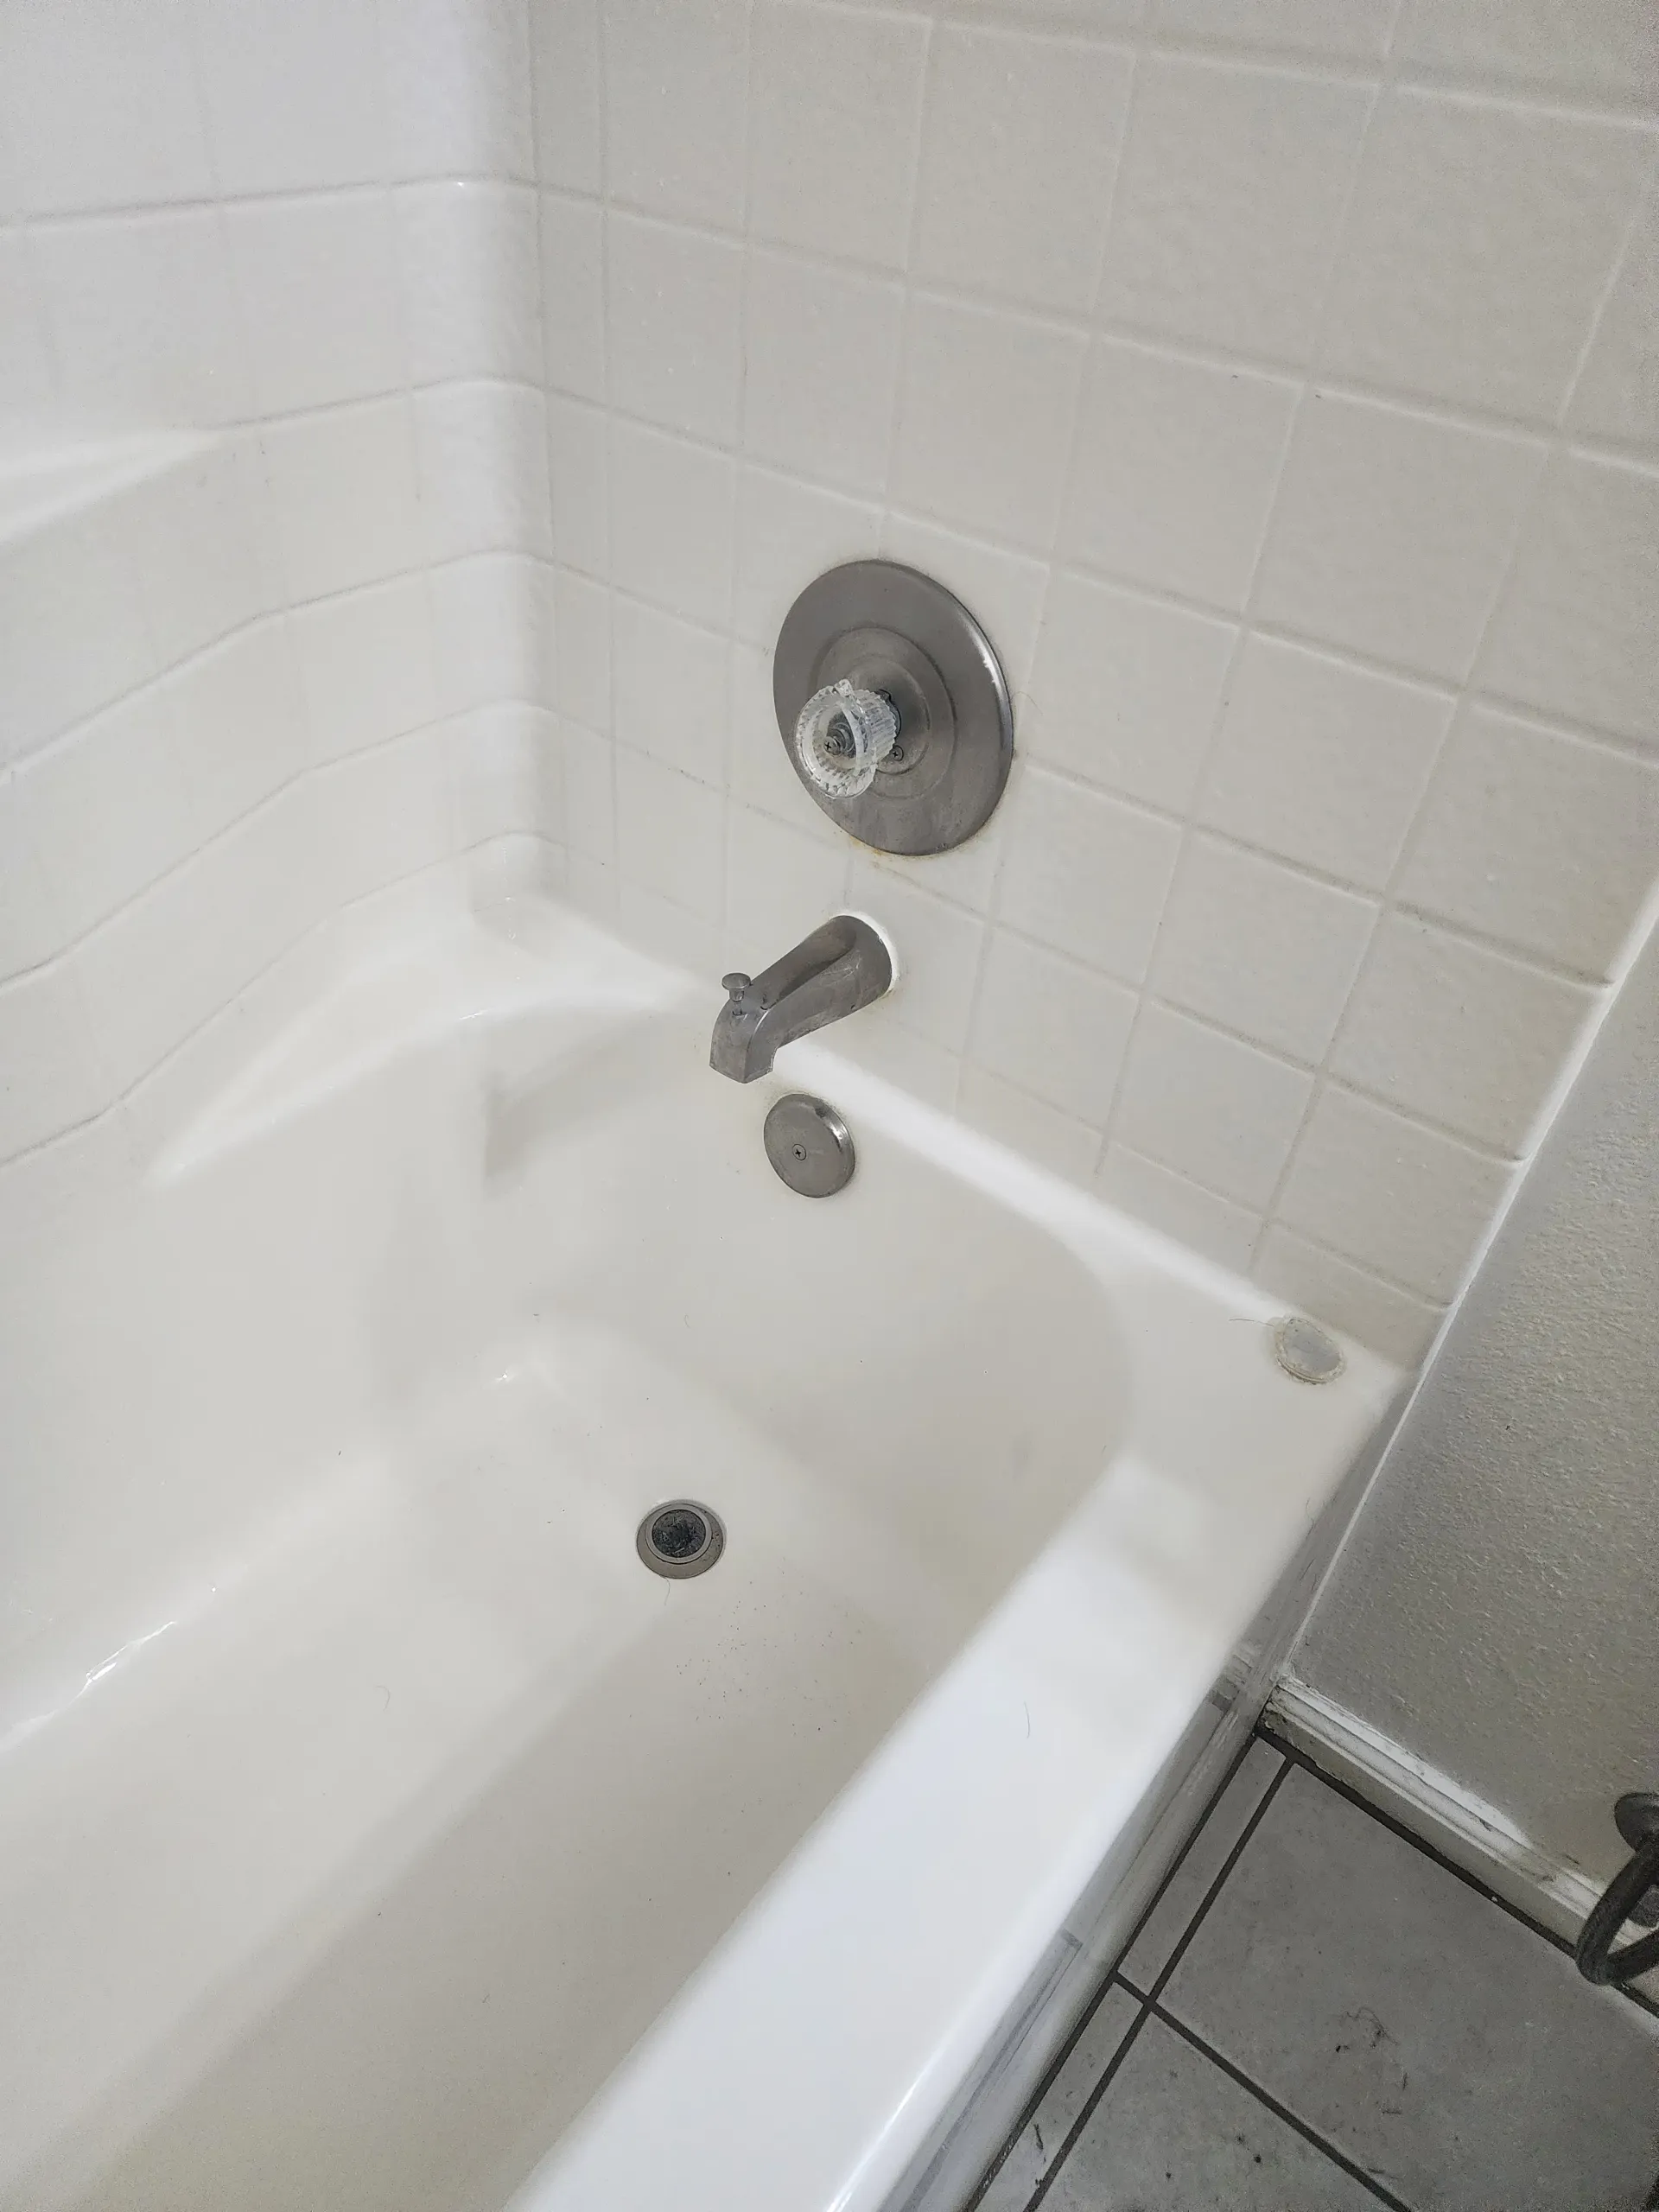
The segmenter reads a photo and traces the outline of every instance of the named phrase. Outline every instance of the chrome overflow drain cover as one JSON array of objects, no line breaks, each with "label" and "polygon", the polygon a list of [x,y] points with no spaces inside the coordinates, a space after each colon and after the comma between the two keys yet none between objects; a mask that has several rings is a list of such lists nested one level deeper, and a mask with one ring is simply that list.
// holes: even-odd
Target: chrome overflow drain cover
[{"label": "chrome overflow drain cover", "polygon": [[856,1154],[849,1131],[839,1115],[823,1100],[799,1092],[778,1099],[766,1116],[763,1135],[767,1156],[779,1176],[797,1193],[814,1198],[828,1197],[842,1190],[853,1177]]},{"label": "chrome overflow drain cover", "polygon": [[639,1558],[652,1572],[671,1580],[699,1576],[715,1565],[722,1553],[726,1535],[721,1522],[711,1509],[691,1499],[674,1499],[653,1508],[640,1522],[636,1539]]},{"label": "chrome overflow drain cover", "polygon": [[1269,1326],[1274,1356],[1281,1368],[1294,1378],[1305,1383],[1323,1384],[1337,1380],[1345,1370],[1345,1356],[1335,1338],[1309,1319],[1295,1315],[1282,1316]]}]

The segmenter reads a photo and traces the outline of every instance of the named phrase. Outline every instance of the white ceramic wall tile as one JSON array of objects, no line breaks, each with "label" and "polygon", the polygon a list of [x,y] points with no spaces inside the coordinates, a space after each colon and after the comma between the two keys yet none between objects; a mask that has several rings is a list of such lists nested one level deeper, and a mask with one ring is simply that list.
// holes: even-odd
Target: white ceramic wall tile
[{"label": "white ceramic wall tile", "polygon": [[398,0],[382,10],[382,42],[386,78],[391,168],[397,176],[488,175],[528,179],[533,173],[530,41],[526,0]]},{"label": "white ceramic wall tile", "polygon": [[208,198],[213,188],[199,92],[189,0],[164,0],[137,11],[124,0],[88,0],[69,10],[9,6],[0,18],[0,136],[7,143],[21,206],[30,212],[54,213]]},{"label": "white ceramic wall tile", "polygon": [[518,702],[497,702],[446,724],[438,734],[456,848],[462,852],[492,839],[514,837],[538,822],[563,826],[563,745],[556,741],[554,720],[546,709]]},{"label": "white ceramic wall tile", "polygon": [[[535,194],[524,186],[465,178],[403,187],[393,196],[408,334],[410,376],[416,384],[479,377],[537,382],[542,373],[537,265],[537,206]],[[560,265],[579,315],[563,312],[564,285],[551,292],[561,311],[549,321],[557,334],[589,327],[598,327],[596,289],[590,302],[579,290],[582,270]],[[558,236],[556,220],[543,216],[542,243]]]},{"label": "white ceramic wall tile", "polygon": [[1651,745],[1659,736],[1659,628],[1653,613],[1659,599],[1659,472],[1611,464],[1568,452],[1556,457],[1523,531],[1511,578],[1481,659],[1478,674],[1484,685],[1532,706],[1578,717]]},{"label": "white ceramic wall tile", "polygon": [[755,252],[750,257],[745,351],[744,445],[749,454],[857,493],[879,493],[885,485],[899,359],[904,292],[891,281],[772,253]]},{"label": "white ceramic wall tile", "polygon": [[882,531],[880,508],[766,469],[747,466],[740,474],[733,622],[735,635],[770,649],[791,604],[805,584],[833,566],[875,554]]},{"label": "white ceramic wall tile", "polygon": [[1020,778],[1001,879],[998,918],[1026,934],[1129,982],[1144,978],[1180,847],[1180,831],[1175,824],[1109,798],[1027,768]]},{"label": "white ceramic wall tile", "polygon": [[967,842],[943,854],[926,855],[892,855],[872,851],[867,855],[870,865],[879,874],[887,874],[982,916],[989,913],[994,889],[1016,808],[1011,805],[1006,812],[1000,806],[991,823]]},{"label": "white ceramic wall tile", "polygon": [[619,746],[616,755],[617,832],[620,867],[627,881],[653,890],[678,907],[710,923],[719,922],[723,903],[724,799],[718,791],[630,748]]},{"label": "white ceramic wall tile", "polygon": [[728,620],[734,538],[735,465],[730,457],[615,418],[611,435],[612,557],[617,583],[692,620],[721,626]]},{"label": "white ceramic wall tile", "polygon": [[578,191],[597,192],[601,183],[601,115],[599,0],[531,0],[537,178],[543,184]]},{"label": "white ceramic wall tile", "polygon": [[246,353],[233,292],[223,231],[213,211],[182,210],[43,225],[32,239],[64,399],[94,419],[124,428],[158,423],[219,424],[246,416],[252,404]]},{"label": "white ceramic wall tile", "polygon": [[405,381],[404,354],[389,205],[380,193],[354,193],[319,198],[246,203],[225,211],[232,266],[248,337],[255,404],[263,413],[280,413],[386,392]]},{"label": "white ceramic wall tile", "polygon": [[1659,766],[1474,704],[1455,730],[1397,892],[1402,901],[1592,976],[1609,975],[1659,869]]},{"label": "white ceramic wall tile", "polygon": [[26,770],[22,773],[0,771],[0,983],[43,963],[67,945],[73,933],[62,917],[38,849],[26,801]]},{"label": "white ceramic wall tile", "polygon": [[556,696],[563,712],[594,732],[611,728],[611,599],[608,590],[575,571],[560,569],[554,584],[557,646]]},{"label": "white ceramic wall tile", "polygon": [[913,268],[920,277],[1001,294],[1033,304],[1079,312],[1089,309],[1096,287],[1103,231],[1128,102],[1132,61],[1125,53],[1080,42],[941,24],[931,42]]},{"label": "white ceramic wall tile", "polygon": [[288,589],[296,601],[319,597],[407,571],[423,559],[411,410],[407,398],[388,398],[271,423],[263,438],[270,474],[273,513]]},{"label": "white ceramic wall tile", "polygon": [[615,838],[613,748],[607,741],[568,721],[563,725],[564,829],[571,851],[607,867],[614,861]]},{"label": "white ceramic wall tile", "polygon": [[899,502],[1027,548],[1047,549],[1058,521],[1085,346],[1080,335],[1052,325],[920,296],[912,301],[893,481]]},{"label": "white ceramic wall tile", "polygon": [[342,905],[429,866],[452,847],[448,764],[442,731],[431,729],[417,732],[327,766],[305,790],[313,792],[325,867],[331,868],[330,905]]},{"label": "white ceramic wall tile", "polygon": [[1275,357],[1302,355],[1314,339],[1372,97],[1370,86],[1230,62],[1157,56],[1143,65],[1116,194],[1100,295],[1103,313],[1131,324]]},{"label": "white ceramic wall tile", "polygon": [[1249,46],[1299,50],[1358,60],[1380,59],[1386,52],[1400,0],[1154,0],[1152,21],[1154,30],[1168,35],[1215,39]]},{"label": "white ceramic wall tile", "polygon": [[413,407],[423,550],[427,558],[441,562],[480,552],[510,550],[552,555],[544,397],[537,387],[478,381],[429,388],[414,394]]},{"label": "white ceramic wall tile", "polygon": [[387,149],[378,17],[376,0],[288,0],[279,8],[264,0],[200,0],[195,22],[217,183],[230,194],[274,192],[373,181],[385,175]]},{"label": "white ceramic wall tile", "polygon": [[720,925],[716,920],[696,914],[625,876],[618,887],[617,924],[627,938],[652,956],[686,971],[709,973],[720,969]]},{"label": "white ceramic wall tile", "polygon": [[545,193],[541,197],[540,238],[542,296],[544,302],[543,338],[549,390],[602,402],[607,395],[604,296],[604,216],[597,204]]},{"label": "white ceramic wall tile", "polygon": [[1659,35],[1646,0],[1408,0],[1395,45],[1402,59],[1471,75],[1581,91],[1659,106]]},{"label": "white ceramic wall tile", "polygon": [[750,118],[753,139],[750,219],[758,236],[894,267],[904,264],[909,231],[927,28],[920,20],[816,5],[813,0],[758,0],[753,13]]},{"label": "white ceramic wall tile", "polygon": [[845,852],[791,829],[764,813],[734,804],[728,815],[724,957],[746,972],[756,973],[840,909],[844,903],[848,862]]},{"label": "white ceramic wall tile", "polygon": [[970,1058],[987,1071],[1015,1084],[1077,1121],[1101,1129],[1109,1113],[1135,1011],[1134,992],[1071,960],[1001,930],[993,935],[988,948],[970,1039]]},{"label": "white ceramic wall tile", "polygon": [[639,217],[613,213],[607,221],[608,288],[607,353],[611,399],[620,408],[672,429],[729,444],[737,437],[741,348],[742,251],[734,243]]},{"label": "white ceramic wall tile", "polygon": [[1452,701],[1442,692],[1281,640],[1251,636],[1236,671],[1197,811],[1203,821],[1242,840],[1365,888],[1382,889],[1397,861],[1450,721]]},{"label": "white ceramic wall tile", "polygon": [[544,618],[546,572],[543,564],[522,555],[499,554],[475,556],[433,569],[428,582],[433,615],[433,650],[442,712],[450,715],[503,697],[532,699],[539,696],[545,677],[540,624]]},{"label": "white ceramic wall tile", "polygon": [[40,416],[48,413],[54,385],[54,371],[27,237],[22,230],[0,234],[0,408],[18,416]]},{"label": "white ceramic wall tile", "polygon": [[1394,913],[1382,922],[1331,1058],[1331,1070],[1380,1097],[1509,1156],[1521,1156],[1535,1135],[1536,1116],[1595,1001],[1592,991],[1502,956],[1408,915]]},{"label": "white ceramic wall tile", "polygon": [[[246,948],[251,913],[259,887],[251,879],[239,885],[230,880],[224,843],[198,853],[106,921],[75,950],[74,964],[113,1091],[122,1096],[229,1002],[249,973]],[[315,876],[315,855],[303,856]]]},{"label": "white ceramic wall tile", "polygon": [[600,410],[550,393],[547,399],[548,449],[555,556],[596,575],[607,573],[610,554],[607,419]]},{"label": "white ceramic wall tile", "polygon": [[1574,431],[1653,445],[1659,442],[1659,187],[1649,189],[1637,223],[1627,239],[1615,285],[1601,313],[1591,347],[1573,392],[1569,420]]},{"label": "white ceramic wall tile", "polygon": [[1108,1202],[1236,1271],[1247,1273],[1262,1230],[1260,1213],[1223,1198],[1120,1142],[1109,1145],[1095,1178],[1095,1188]]},{"label": "white ceramic wall tile", "polygon": [[1245,602],[1282,464],[1296,397],[1294,386],[1283,378],[1213,365],[1119,341],[1100,340],[1094,348],[1063,546],[1067,553],[1120,577],[1237,609]]},{"label": "white ceramic wall tile", "polygon": [[122,557],[114,531],[95,512],[66,518],[0,549],[0,762],[16,759],[145,681],[156,666],[133,569]]},{"label": "white ceramic wall tile", "polygon": [[0,987],[0,1159],[7,1159],[92,1117],[106,1102],[106,1086],[73,969],[59,961]]},{"label": "white ceramic wall tile", "polygon": [[111,521],[130,570],[136,574],[144,614],[162,665],[171,665],[279,606],[283,596],[271,526],[264,461],[255,433],[217,440],[181,463],[142,480],[111,504]]},{"label": "white ceramic wall tile", "polygon": [[1263,563],[1257,602],[1262,618],[1433,676],[1461,680],[1469,671],[1545,450],[1535,442],[1376,404],[1321,394],[1311,397],[1300,421]]},{"label": "white ceramic wall tile", "polygon": [[1190,803],[1220,702],[1236,633],[1230,624],[1073,575],[1058,573],[1052,587],[1033,677],[1023,741],[1031,756],[1172,811],[1184,811]]},{"label": "white ceramic wall tile", "polygon": [[1153,971],[1154,988],[1173,1002],[1300,1060],[1318,1062],[1333,1035],[1376,922],[1377,908],[1370,901],[1213,838],[1198,836],[1186,848],[1165,916]]},{"label": "white ceramic wall tile", "polygon": [[1443,1309],[1384,1282],[1363,1269],[1289,1230],[1274,1226],[1266,1231],[1253,1271],[1255,1280],[1293,1306],[1309,1311],[1404,1366],[1414,1366],[1428,1350]]},{"label": "white ceramic wall tile", "polygon": [[1445,1301],[1453,1295],[1511,1177],[1508,1165],[1332,1084],[1317,1100],[1277,1208],[1279,1220],[1428,1300]]},{"label": "white ceramic wall tile", "polygon": [[1147,1003],[1137,1024],[1111,1135],[1135,1150],[1249,1208],[1265,1207],[1292,1151],[1313,1087],[1310,1075],[1157,1003]]},{"label": "white ceramic wall tile", "polygon": [[617,739],[717,789],[724,787],[728,709],[728,645],[720,634],[690,626],[638,601],[620,596],[614,605],[614,725]]},{"label": "white ceramic wall tile", "polygon": [[425,579],[417,575],[316,602],[295,613],[289,620],[308,714],[315,757],[327,760],[377,744],[437,719],[439,706],[431,647],[431,613]]},{"label": "white ceramic wall tile", "polygon": [[957,1109],[965,1122],[1073,1183],[1087,1182],[1100,1149],[1099,1131],[1063,1113],[1028,1092],[969,1062],[962,1068]]},{"label": "white ceramic wall tile", "polygon": [[29,762],[16,773],[16,791],[36,855],[50,885],[53,910],[69,943],[187,856],[198,841],[196,814],[179,766],[167,701],[154,685],[127,697]]},{"label": "white ceramic wall tile", "polygon": [[944,0],[940,12],[999,27],[1109,37],[1140,24],[1146,16],[1148,0]]},{"label": "white ceramic wall tile", "polygon": [[887,928],[899,952],[899,978],[892,993],[892,1015],[896,1023],[956,1053],[966,1044],[984,934],[982,921],[876,868],[861,856],[854,859],[849,879],[849,903]]},{"label": "white ceramic wall tile", "polygon": [[607,105],[605,141],[609,189],[624,200],[661,213],[737,229],[744,219],[747,18],[747,0],[603,0]]},{"label": "white ceramic wall tile", "polygon": [[173,727],[175,754],[191,798],[201,841],[212,837],[301,772],[310,759],[308,731],[295,661],[284,624],[278,619],[252,625],[188,663],[168,677],[165,687]]},{"label": "white ceramic wall tile", "polygon": [[1338,371],[1395,386],[1553,421],[1565,397],[1653,155],[1649,134],[1630,124],[1598,121],[1447,94],[1400,89],[1386,98],[1370,137],[1340,274],[1332,300],[1325,358]]}]

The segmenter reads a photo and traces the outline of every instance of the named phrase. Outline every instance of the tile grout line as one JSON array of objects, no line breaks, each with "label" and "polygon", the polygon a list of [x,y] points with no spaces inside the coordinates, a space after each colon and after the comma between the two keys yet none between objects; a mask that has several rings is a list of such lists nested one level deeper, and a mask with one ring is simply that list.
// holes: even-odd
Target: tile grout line
[{"label": "tile grout line", "polygon": [[[1383,1808],[1368,1800],[1349,1783],[1319,1767],[1311,1756],[1277,1733],[1265,1720],[1257,1726],[1262,1739],[1281,1752],[1290,1764],[1299,1767],[1398,1837],[1560,1954],[1571,1958],[1573,1944],[1538,1922]],[[1659,2018],[1659,2003],[1637,1989],[1615,1986],[1619,1994],[1651,2016]]]},{"label": "tile grout line", "polygon": [[[1284,1762],[1268,1784],[1229,1853],[1193,1913],[1175,1947],[1148,1990],[1138,1993],[1149,2005],[1156,2004],[1178,1968],[1211,1908],[1277,1796],[1289,1770],[1288,1762]],[[1250,1741],[1257,1740],[1253,1731]]]},{"label": "tile grout line", "polygon": [[1414,2209],[1283,2104],[1221,2052],[1212,2047],[1156,2001],[1148,2001],[1145,2014],[1155,2018],[1327,2158],[1395,2212],[1412,2212]]},{"label": "tile grout line", "polygon": [[[1149,1996],[1128,1983],[1116,1969],[1111,1979],[1140,2000],[1142,2008],[1084,2105],[1026,2208],[1026,2212],[1036,2211],[1090,2120],[1154,2006],[1156,1999],[1184,1955],[1198,1926],[1266,1815],[1289,1769],[1286,1762],[1268,1786],[1192,1916]],[[1172,1878],[1197,1840],[1222,1793],[1218,1791],[1170,1874]],[[1223,1789],[1232,1781],[1255,1737],[1252,1732]],[[1151,1905],[1135,1932],[1138,1935],[1153,1909]],[[1167,1883],[1160,1888],[1160,1899]]]},{"label": "tile grout line", "polygon": [[1055,2181],[1063,2171],[1077,2139],[1086,2127],[1138,2039],[1141,2031],[1154,2009],[1143,2000],[1139,2011],[1057,2153],[1027,2202],[1024,2212],[1037,2212]]}]

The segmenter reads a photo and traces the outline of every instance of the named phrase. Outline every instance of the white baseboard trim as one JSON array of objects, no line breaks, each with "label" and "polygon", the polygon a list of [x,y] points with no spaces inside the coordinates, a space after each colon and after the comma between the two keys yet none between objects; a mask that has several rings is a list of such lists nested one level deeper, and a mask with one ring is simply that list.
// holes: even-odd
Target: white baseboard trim
[{"label": "white baseboard trim", "polygon": [[1318,1767],[1345,1783],[1531,1920],[1572,1942],[1599,1893],[1599,1885],[1578,1869],[1550,1857],[1492,1806],[1366,1721],[1287,1674],[1270,1698],[1266,1719]]}]

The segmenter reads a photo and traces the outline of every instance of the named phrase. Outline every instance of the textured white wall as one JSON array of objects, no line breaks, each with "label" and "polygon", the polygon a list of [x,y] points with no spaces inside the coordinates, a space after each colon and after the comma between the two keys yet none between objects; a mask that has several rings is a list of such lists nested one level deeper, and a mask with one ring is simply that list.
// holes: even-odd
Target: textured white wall
[{"label": "textured white wall", "polygon": [[[1478,1244],[1649,884],[1659,841],[1654,699],[1659,669],[1659,373],[1655,373],[1654,175],[1659,13],[1640,0],[961,0],[880,8],[796,0],[535,0],[550,463],[572,886],[596,911],[707,975],[761,963],[844,899],[880,912],[911,957],[911,984],[841,1039],[911,1086],[1402,1357],[1421,1351]],[[999,642],[1018,701],[1020,767],[992,829],[948,859],[893,865],[842,842],[796,789],[771,716],[769,648],[794,592],[835,560],[881,550],[932,571],[969,599]]]},{"label": "textured white wall", "polygon": [[[73,1129],[140,1122],[160,1076],[325,918],[379,887],[502,833],[556,826],[557,754],[543,699],[548,521],[527,13],[521,0],[78,0],[73,6],[0,6],[0,1163],[27,1155],[31,1185],[55,1172],[34,1154]],[[15,520],[24,473],[125,440],[135,481],[36,529]]]},{"label": "textured white wall", "polygon": [[1621,1789],[1659,1788],[1659,1610],[1653,1599],[1659,1498],[1659,939],[1632,971],[1449,1332],[1292,1663],[1300,1678],[1494,1804],[1549,1854],[1605,1880],[1623,1856],[1609,1814]]}]

